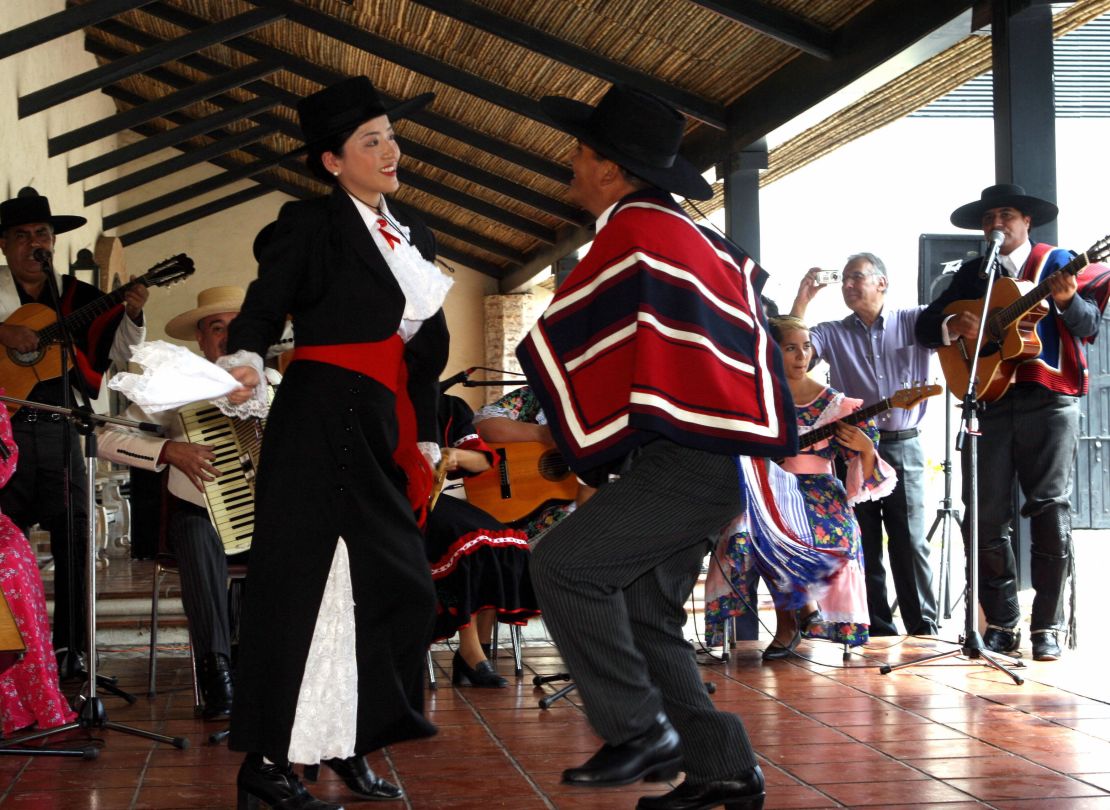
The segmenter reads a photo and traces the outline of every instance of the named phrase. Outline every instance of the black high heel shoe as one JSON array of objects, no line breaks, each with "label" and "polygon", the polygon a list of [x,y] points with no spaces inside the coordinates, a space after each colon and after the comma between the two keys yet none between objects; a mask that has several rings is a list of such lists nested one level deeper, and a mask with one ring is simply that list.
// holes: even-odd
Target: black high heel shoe
[{"label": "black high heel shoe", "polygon": [[487,660],[480,661],[475,668],[470,667],[463,658],[460,652],[456,650],[452,663],[452,685],[468,685],[484,688],[506,688],[508,684],[506,679],[498,675]]},{"label": "black high heel shoe", "polygon": [[262,802],[274,810],[343,810],[343,806],[321,801],[309,794],[288,763],[282,764],[266,764],[260,754],[249,754],[242,764],[237,777],[237,810],[257,810]]},{"label": "black high heel shoe", "polygon": [[[357,755],[344,759],[336,758],[324,760],[323,763],[341,777],[349,790],[362,797],[374,800],[398,800],[404,797],[401,788],[374,774],[366,762],[364,756]],[[319,778],[319,764],[304,767],[304,776],[306,780],[314,782]]]},{"label": "black high heel shoe", "polygon": [[781,646],[772,641],[762,653],[762,660],[780,660],[788,657],[798,645],[801,640],[801,635],[800,631],[796,629],[792,638],[787,646]]}]

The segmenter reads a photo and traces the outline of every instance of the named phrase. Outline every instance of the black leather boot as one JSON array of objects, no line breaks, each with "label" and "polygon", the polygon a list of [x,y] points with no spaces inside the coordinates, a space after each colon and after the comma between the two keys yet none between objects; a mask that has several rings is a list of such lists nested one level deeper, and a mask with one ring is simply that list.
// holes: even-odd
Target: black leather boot
[{"label": "black leather boot", "polygon": [[1058,631],[1064,629],[1064,595],[1069,567],[1071,548],[1071,518],[1068,510],[1059,506],[1053,506],[1040,513],[1030,517],[1030,525],[1032,546],[1031,555],[1031,583],[1035,591],[1031,612],[1030,626],[1031,634],[1049,630]]},{"label": "black leather boot", "polygon": [[209,653],[200,664],[201,688],[204,704],[202,715],[206,720],[223,719],[230,717],[233,699],[233,689],[230,663],[227,657],[219,653]]},{"label": "black leather boot", "polygon": [[605,745],[581,766],[565,770],[562,777],[562,783],[596,787],[630,784],[643,779],[649,781],[667,781],[674,778],[681,769],[682,763],[679,736],[664,714],[659,714],[649,730],[619,745]]},{"label": "black leather boot", "polygon": [[997,627],[1010,628],[1016,627],[1020,619],[1020,610],[1017,594],[1016,565],[1009,538],[979,538],[978,562],[979,566],[979,600],[988,623]]},{"label": "black leather boot", "polygon": [[248,754],[240,768],[237,779],[237,810],[258,810],[260,803],[264,803],[273,810],[343,810],[342,806],[319,800],[310,795],[288,764],[266,764],[260,754]]}]

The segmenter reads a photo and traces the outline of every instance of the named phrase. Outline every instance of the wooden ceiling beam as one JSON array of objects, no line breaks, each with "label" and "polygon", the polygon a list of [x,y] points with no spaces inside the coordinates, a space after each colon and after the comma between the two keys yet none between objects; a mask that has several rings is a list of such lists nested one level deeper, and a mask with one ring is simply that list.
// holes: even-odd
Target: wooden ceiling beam
[{"label": "wooden ceiling beam", "polygon": [[42,89],[19,97],[17,105],[19,118],[24,118],[85,94],[105,87],[133,75],[267,25],[283,17],[282,12],[271,9],[256,9],[171,40],[163,41],[160,45],[148,48]]},{"label": "wooden ceiling beam", "polygon": [[264,77],[280,69],[280,65],[273,61],[260,61],[227,71],[209,80],[188,86],[173,93],[139,105],[101,120],[48,139],[48,155],[55,156],[154,119],[182,109],[190,105]]},{"label": "wooden ceiling beam", "polygon": [[91,0],[78,6],[71,6],[64,10],[0,34],[0,59],[13,55],[126,12],[149,4],[154,0]]},{"label": "wooden ceiling beam", "polygon": [[[573,224],[579,224],[585,221],[577,209],[531,189],[407,139],[399,139],[403,151],[430,165],[456,175],[476,185],[485,187]],[[248,84],[245,88],[293,109],[301,97],[269,82],[258,81]],[[112,35],[131,41],[142,47],[151,47],[158,39],[116,21],[111,21],[96,28]],[[257,122],[298,140],[303,137],[299,126],[281,116],[266,114],[251,117]],[[181,60],[182,64],[206,73],[221,73],[232,69],[203,55],[193,55]],[[147,76],[174,88],[185,89],[193,85],[189,80],[163,67],[146,71]],[[553,232],[524,218],[505,213],[511,220],[502,223],[521,231],[517,225],[526,223],[532,236],[543,239]],[[91,39],[86,43],[89,51],[106,58],[113,58],[120,53],[104,43]],[[242,105],[239,100],[224,94],[209,97],[209,102],[231,109]],[[502,210],[470,196],[478,207],[490,212]]]},{"label": "wooden ceiling beam", "polygon": [[[427,108],[409,114],[408,119],[430,130],[497,157],[539,175],[563,184],[569,183],[572,174],[565,165],[555,162],[471,128],[436,113]],[[271,59],[278,60],[287,71],[325,86],[335,83],[347,76],[288,52],[246,37],[239,37],[223,44],[228,47],[260,60]],[[184,28],[195,29],[205,26],[207,22],[164,2],[156,2],[144,9],[147,13]],[[387,105],[399,100],[386,93],[380,93]]]},{"label": "wooden ceiling beam", "polygon": [[183,153],[156,164],[123,176],[103,184],[86,189],[84,193],[84,202],[87,206],[162,178],[202,162],[208,161],[257,142],[273,133],[273,129],[265,126],[256,126],[242,133],[230,133],[188,153]]},{"label": "wooden ceiling beam", "polygon": [[272,107],[275,103],[268,99],[255,99],[234,109],[223,110],[203,118],[192,120],[190,124],[161,132],[142,141],[127,145],[69,167],[67,173],[68,183],[74,183],[165,148],[174,146],[186,140],[211,132],[243,118],[252,116]]},{"label": "wooden ceiling beam", "polygon": [[725,109],[722,105],[689,92],[635,69],[509,17],[489,10],[469,0],[413,0],[440,14],[447,16],[579,70],[610,82],[631,85],[655,95],[694,118],[718,129],[725,129]]},{"label": "wooden ceiling beam", "polygon": [[121,235],[120,240],[125,247],[183,226],[274,192],[275,189],[263,184],[255,184],[218,199],[206,203]]},{"label": "wooden ceiling beam", "polygon": [[324,35],[452,87],[460,91],[543,124],[550,125],[536,100],[432,57],[411,50],[370,32],[348,24],[325,13],[309,8],[291,0],[248,0],[257,6],[284,13],[288,19]]},{"label": "wooden ceiling beam", "polygon": [[835,32],[800,15],[772,6],[762,0],[692,0],[698,4],[720,15],[735,21],[762,34],[823,60],[834,59],[837,42]]}]

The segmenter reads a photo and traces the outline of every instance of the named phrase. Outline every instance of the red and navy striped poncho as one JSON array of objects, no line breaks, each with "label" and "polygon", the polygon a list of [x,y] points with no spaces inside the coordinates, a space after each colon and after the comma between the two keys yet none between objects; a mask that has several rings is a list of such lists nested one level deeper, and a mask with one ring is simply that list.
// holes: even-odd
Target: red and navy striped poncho
[{"label": "red and navy striped poncho", "polygon": [[632,449],[661,436],[684,446],[722,454],[779,457],[794,455],[797,439],[792,400],[783,375],[781,354],[767,332],[759,296],[766,275],[752,260],[715,235],[698,227],[669,195],[654,188],[622,198],[597,235],[590,250],[567,278],[550,305],[516,352],[549,421],[557,444],[580,476],[621,459]]},{"label": "red and navy striped poncho", "polygon": [[[1043,347],[1037,357],[1019,364],[1015,373],[1015,381],[1036,383],[1055,392],[1072,395],[1086,395],[1088,388],[1088,376],[1086,358],[1081,344],[1093,341],[1094,336],[1079,339],[1070,334],[1054,311],[1038,322],[1036,330]],[[1022,280],[1039,282],[1067,264],[1075,256],[1071,251],[1038,242],[1033,247],[1021,273]],[[1110,294],[1110,267],[1095,262],[1083,268],[1078,275],[1079,294],[1091,301],[1103,312]]]}]

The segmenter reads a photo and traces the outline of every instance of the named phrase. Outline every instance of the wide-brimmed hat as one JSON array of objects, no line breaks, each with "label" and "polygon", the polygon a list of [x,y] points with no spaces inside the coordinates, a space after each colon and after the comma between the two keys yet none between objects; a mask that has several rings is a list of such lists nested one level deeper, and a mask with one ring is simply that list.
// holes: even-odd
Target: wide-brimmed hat
[{"label": "wide-brimmed hat", "polygon": [[45,222],[51,225],[55,234],[76,230],[87,222],[85,218],[73,215],[52,215],[48,199],[41,195],[33,187],[24,187],[18,192],[16,197],[0,204],[0,233],[11,227],[33,223]]},{"label": "wide-brimmed hat", "polygon": [[386,114],[393,120],[397,120],[427,104],[434,98],[435,93],[425,93],[408,100],[388,106],[381,98],[370,80],[365,76],[354,76],[342,80],[302,99],[296,104],[306,149],[328,138],[354,128],[366,121]]},{"label": "wide-brimmed hat", "polygon": [[541,108],[557,127],[571,134],[606,158],[616,163],[635,175],[665,190],[691,199],[706,200],[712,196],[712,189],[694,166],[678,153],[685,128],[685,118],[676,110],[652,95],[628,86],[614,84],[595,107],[563,96],[545,96],[540,101]]},{"label": "wide-brimmed hat", "polygon": [[1014,184],[996,184],[983,189],[980,199],[957,208],[952,214],[950,220],[957,227],[975,230],[982,230],[982,218],[985,212],[992,209],[1007,207],[1013,208],[1030,217],[1032,226],[1042,225],[1053,221],[1058,216],[1058,209],[1055,204],[1027,194],[1022,186]]},{"label": "wide-brimmed hat", "polygon": [[202,319],[215,314],[240,311],[245,297],[245,291],[239,286],[217,286],[200,291],[197,296],[197,307],[176,316],[166,324],[165,331],[171,337],[182,340],[194,340],[197,325]]}]

